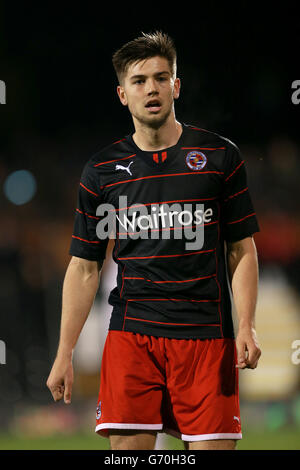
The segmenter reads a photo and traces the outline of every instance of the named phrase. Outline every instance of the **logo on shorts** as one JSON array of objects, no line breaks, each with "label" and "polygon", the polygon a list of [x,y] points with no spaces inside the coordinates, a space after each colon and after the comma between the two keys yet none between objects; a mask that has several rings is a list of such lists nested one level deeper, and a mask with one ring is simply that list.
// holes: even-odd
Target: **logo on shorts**
[{"label": "logo on shorts", "polygon": [[202,170],[205,166],[207,162],[207,158],[204,153],[197,151],[192,151],[187,154],[186,158],[186,162],[189,168],[193,170]]},{"label": "logo on shorts", "polygon": [[101,417],[102,412],[101,409],[101,401],[100,401],[96,409],[96,418],[98,421]]}]

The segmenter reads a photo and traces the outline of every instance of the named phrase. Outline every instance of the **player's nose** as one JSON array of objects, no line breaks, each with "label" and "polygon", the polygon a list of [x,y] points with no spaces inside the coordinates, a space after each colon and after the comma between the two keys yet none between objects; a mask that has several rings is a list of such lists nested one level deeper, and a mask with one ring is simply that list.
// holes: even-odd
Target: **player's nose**
[{"label": "player's nose", "polygon": [[156,94],[158,93],[158,89],[157,84],[155,80],[151,78],[150,77],[147,81],[146,86],[146,91],[148,95]]}]

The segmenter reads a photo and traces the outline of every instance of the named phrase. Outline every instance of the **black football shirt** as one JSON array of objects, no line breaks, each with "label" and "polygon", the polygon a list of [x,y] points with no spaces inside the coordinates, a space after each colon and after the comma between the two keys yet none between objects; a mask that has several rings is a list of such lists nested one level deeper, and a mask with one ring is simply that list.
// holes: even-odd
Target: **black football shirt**
[{"label": "black football shirt", "polygon": [[259,228],[249,192],[245,164],[238,147],[229,140],[213,132],[183,124],[183,131],[176,145],[156,152],[141,151],[136,145],[131,134],[96,153],[86,164],[83,170],[79,186],[74,228],[70,250],[71,255],[94,261],[105,259],[109,238],[103,234],[108,226],[108,214],[115,219],[113,234],[115,241],[113,257],[118,266],[116,286],[110,293],[109,303],[113,306],[109,329],[172,338],[213,338],[234,337],[231,301],[226,271],[225,242],[234,242],[253,235]]}]

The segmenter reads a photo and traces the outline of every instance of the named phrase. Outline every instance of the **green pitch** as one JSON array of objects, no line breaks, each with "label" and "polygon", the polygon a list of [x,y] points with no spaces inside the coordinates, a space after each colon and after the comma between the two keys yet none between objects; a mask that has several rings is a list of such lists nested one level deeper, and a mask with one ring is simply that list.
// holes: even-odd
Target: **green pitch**
[{"label": "green pitch", "polygon": [[[109,443],[107,439],[102,438],[95,434],[89,434],[55,435],[51,437],[26,437],[0,434],[0,450],[109,450]],[[243,439],[238,443],[237,450],[300,450],[300,429],[288,429],[276,431],[264,431],[254,429],[244,432]],[[167,445],[166,450],[182,450],[183,446],[180,440],[170,437],[167,441]]]}]

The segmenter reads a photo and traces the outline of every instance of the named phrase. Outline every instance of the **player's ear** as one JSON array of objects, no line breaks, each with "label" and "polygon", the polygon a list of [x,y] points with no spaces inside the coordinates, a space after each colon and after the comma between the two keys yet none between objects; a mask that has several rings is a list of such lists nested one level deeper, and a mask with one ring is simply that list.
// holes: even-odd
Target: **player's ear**
[{"label": "player's ear", "polygon": [[174,99],[178,99],[180,94],[180,92],[181,82],[179,78],[175,78],[174,83],[173,95]]},{"label": "player's ear", "polygon": [[119,85],[117,88],[117,93],[121,102],[124,106],[127,106],[128,103],[126,94],[123,86]]}]

